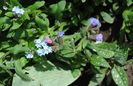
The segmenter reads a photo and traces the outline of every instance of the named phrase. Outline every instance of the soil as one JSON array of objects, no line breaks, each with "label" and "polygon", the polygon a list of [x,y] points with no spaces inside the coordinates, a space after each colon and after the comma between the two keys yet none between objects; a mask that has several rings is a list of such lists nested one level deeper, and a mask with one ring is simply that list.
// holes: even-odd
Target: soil
[{"label": "soil", "polygon": [[127,86],[133,86],[133,64],[129,64],[125,67],[127,67],[127,71],[126,71],[128,75],[128,81],[129,85]]}]

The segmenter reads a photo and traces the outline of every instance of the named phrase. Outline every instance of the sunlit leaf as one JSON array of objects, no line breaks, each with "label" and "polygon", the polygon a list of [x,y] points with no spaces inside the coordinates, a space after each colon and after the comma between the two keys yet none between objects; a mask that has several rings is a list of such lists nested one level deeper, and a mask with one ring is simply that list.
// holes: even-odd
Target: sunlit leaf
[{"label": "sunlit leaf", "polygon": [[96,66],[109,67],[110,67],[110,66],[106,60],[102,57],[95,55],[93,55],[90,59],[91,64],[92,64]]},{"label": "sunlit leaf", "polygon": [[78,76],[74,78],[70,70],[66,70],[68,69],[64,70],[64,69],[59,67],[59,68],[56,67],[52,64],[48,62],[48,63],[46,62],[42,62],[44,63],[37,64],[33,66],[25,68],[28,69],[25,71],[29,74],[27,75],[33,79],[33,80],[29,82],[23,80],[18,76],[15,74],[13,80],[12,86],[28,86],[26,85],[31,86],[41,86],[39,85],[46,86],[67,86],[77,79],[80,76]]},{"label": "sunlit leaf", "polygon": [[113,79],[118,86],[128,86],[128,80],[127,75],[123,68],[118,66],[114,66],[111,72]]},{"label": "sunlit leaf", "polygon": [[32,11],[36,10],[43,6],[44,6],[45,2],[43,1],[36,1],[34,4],[29,6],[28,9],[30,9]]},{"label": "sunlit leaf", "polygon": [[104,20],[105,21],[108,23],[112,24],[114,22],[114,18],[109,15],[109,14],[105,12],[102,12],[100,13],[102,17]]}]

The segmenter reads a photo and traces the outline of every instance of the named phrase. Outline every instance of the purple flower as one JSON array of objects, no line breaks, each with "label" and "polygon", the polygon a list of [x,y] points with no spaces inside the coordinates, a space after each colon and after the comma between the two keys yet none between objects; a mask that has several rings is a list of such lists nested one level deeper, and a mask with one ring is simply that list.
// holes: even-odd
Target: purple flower
[{"label": "purple flower", "polygon": [[46,36],[44,41],[48,44],[52,44],[52,40],[48,37],[50,36]]},{"label": "purple flower", "polygon": [[102,42],[103,40],[103,34],[97,34],[96,37],[96,42]]},{"label": "purple flower", "polygon": [[64,32],[58,32],[58,36],[61,37],[64,35]]},{"label": "purple flower", "polygon": [[90,24],[94,27],[98,26],[100,23],[101,22],[97,19],[92,17],[91,19],[90,17]]}]

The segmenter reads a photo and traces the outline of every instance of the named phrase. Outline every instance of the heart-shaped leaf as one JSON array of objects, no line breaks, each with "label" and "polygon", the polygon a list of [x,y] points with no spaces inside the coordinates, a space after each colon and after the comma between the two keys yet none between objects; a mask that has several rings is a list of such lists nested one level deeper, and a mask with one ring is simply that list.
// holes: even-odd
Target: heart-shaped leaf
[{"label": "heart-shaped leaf", "polygon": [[32,79],[32,81],[28,81],[30,82],[22,80],[20,77],[15,74],[13,80],[12,86],[19,86],[17,85],[22,86],[67,86],[77,79],[80,76],[78,76],[74,78],[71,72],[71,70],[67,70],[66,68],[66,70],[62,68],[56,68],[52,63],[48,62],[42,62],[44,63],[40,63],[30,67],[26,68],[26,70],[25,70]]}]

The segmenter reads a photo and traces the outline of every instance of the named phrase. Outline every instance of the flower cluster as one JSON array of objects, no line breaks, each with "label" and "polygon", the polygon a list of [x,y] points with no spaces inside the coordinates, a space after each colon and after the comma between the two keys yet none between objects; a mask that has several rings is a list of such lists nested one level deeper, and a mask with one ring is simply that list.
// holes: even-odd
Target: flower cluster
[{"label": "flower cluster", "polygon": [[17,17],[19,17],[24,14],[24,10],[19,8],[19,6],[14,6],[12,10],[13,13],[17,15],[19,16]]},{"label": "flower cluster", "polygon": [[48,54],[52,52],[52,47],[47,45],[50,43],[52,43],[52,41],[47,35],[45,39],[46,40],[41,41],[40,39],[37,39],[33,42],[35,42],[35,46],[38,48],[37,51],[36,51],[39,56],[43,56],[44,54],[44,57],[47,53]]},{"label": "flower cluster", "polygon": [[90,17],[90,23],[93,27],[97,27],[100,23],[101,22],[97,19],[92,17],[91,19]]}]

